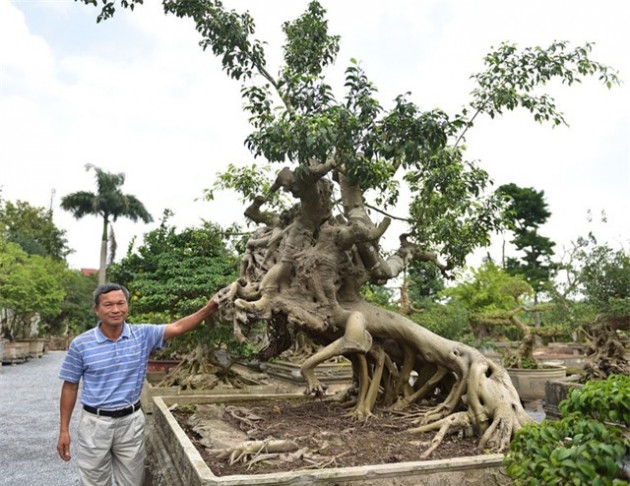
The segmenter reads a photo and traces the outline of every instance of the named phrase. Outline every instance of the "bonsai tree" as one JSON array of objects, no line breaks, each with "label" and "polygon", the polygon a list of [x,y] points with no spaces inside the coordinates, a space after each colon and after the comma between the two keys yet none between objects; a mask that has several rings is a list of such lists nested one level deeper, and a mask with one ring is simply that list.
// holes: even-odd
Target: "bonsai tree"
[{"label": "bonsai tree", "polygon": [[479,342],[493,335],[504,339],[508,336],[519,342],[517,349],[508,349],[503,352],[503,365],[507,368],[538,368],[539,364],[534,357],[535,337],[548,338],[566,334],[566,329],[556,326],[537,326],[534,316],[547,311],[551,305],[543,303],[536,303],[534,290],[524,278],[518,275],[511,275],[489,260],[480,267],[473,270],[470,279],[444,291],[443,295],[463,305],[468,311],[468,321],[475,337]]},{"label": "bonsai tree", "polygon": [[[220,317],[233,323],[235,336],[244,341],[250,329],[262,319],[270,328],[269,357],[289,346],[290,329],[300,329],[324,346],[301,365],[309,393],[320,397],[326,391],[313,372],[317,365],[333,356],[345,355],[351,360],[356,378],[351,416],[364,419],[372,414],[376,403],[400,410],[424,399],[440,397],[409,432],[439,431],[423,455],[427,457],[450,431],[475,430],[481,449],[505,450],[514,432],[530,421],[504,368],[490,361],[474,348],[440,337],[397,313],[369,304],[360,293],[365,284],[382,285],[398,277],[412,260],[431,262],[446,275],[459,266],[473,249],[488,244],[491,232],[501,227],[501,200],[488,192],[489,174],[464,157],[463,139],[479,115],[495,116],[520,106],[531,111],[535,119],[560,124],[565,121],[548,94],[539,94],[533,89],[555,78],[569,84],[594,73],[608,85],[618,81],[613,70],[590,59],[590,44],[572,49],[564,42],[555,42],[547,48],[519,48],[506,42],[485,57],[485,69],[473,77],[477,85],[469,105],[453,117],[438,109],[424,111],[403,94],[397,97],[392,108],[386,111],[375,97],[376,89],[356,60],[346,68],[345,95],[338,101],[325,77],[325,69],[335,62],[340,38],[329,34],[323,7],[313,0],[301,17],[284,23],[284,61],[276,77],[268,70],[263,43],[254,38],[255,26],[250,14],[226,10],[220,1],[164,0],[165,12],[192,19],[202,39],[200,44],[221,58],[225,73],[242,84],[242,93],[253,130],[245,142],[253,155],[281,165],[274,180],[259,185],[246,169],[220,179],[217,188],[237,189],[249,203],[245,216],[258,225],[247,244],[238,279],[220,292]],[[402,184],[413,194],[397,250],[385,253],[380,245],[392,219],[384,213],[398,203]],[[115,6],[107,1],[100,18],[112,16]],[[291,207],[281,207],[281,193],[293,199]],[[409,387],[410,372],[420,370],[415,386]],[[120,2],[124,6],[134,6],[139,0]]]},{"label": "bonsai tree", "polygon": [[614,250],[608,245],[600,245],[592,234],[585,238],[578,238],[571,253],[571,259],[563,265],[567,272],[567,287],[559,300],[563,302],[574,319],[580,320],[581,327],[588,342],[586,365],[581,375],[581,380],[603,379],[612,374],[630,374],[630,364],[627,357],[628,332],[630,331],[630,256],[625,248]]},{"label": "bonsai tree", "polygon": [[534,302],[538,302],[538,294],[548,286],[553,268],[550,258],[554,255],[554,243],[548,238],[539,234],[538,230],[539,226],[545,223],[551,214],[544,199],[544,191],[537,191],[533,188],[522,188],[513,183],[499,186],[497,192],[508,197],[507,219],[514,236],[511,242],[515,246],[516,250],[524,253],[521,259],[509,258],[505,261],[504,266],[509,273],[515,275],[523,275],[527,282],[535,289]]}]

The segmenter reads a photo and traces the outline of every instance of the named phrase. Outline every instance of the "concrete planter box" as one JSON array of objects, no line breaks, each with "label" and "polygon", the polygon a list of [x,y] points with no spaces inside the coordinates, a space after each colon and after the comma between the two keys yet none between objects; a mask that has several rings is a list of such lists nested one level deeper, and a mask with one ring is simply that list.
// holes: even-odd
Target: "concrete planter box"
[{"label": "concrete planter box", "polygon": [[435,460],[339,468],[298,470],[275,473],[248,475],[215,476],[169,410],[173,404],[225,403],[230,401],[259,400],[278,398],[289,399],[304,396],[299,393],[290,395],[234,395],[162,396],[154,397],[152,422],[148,439],[149,461],[153,478],[162,486],[229,486],[264,485],[268,486],[287,485],[383,486],[395,484],[402,486],[429,485],[459,486],[463,484],[483,484],[487,486],[503,486],[511,483],[500,467],[504,457],[501,453],[443,460]]},{"label": "concrete planter box", "polygon": [[166,360],[148,359],[147,372],[150,373],[167,373],[178,366],[181,362],[181,360]]},{"label": "concrete planter box", "polygon": [[5,341],[4,346],[2,359],[3,363],[8,364],[20,363],[26,361],[30,357],[29,346],[29,342],[11,342]]},{"label": "concrete planter box", "polygon": [[24,343],[28,344],[28,349],[29,357],[33,359],[40,358],[43,356],[46,339],[41,339],[38,338],[34,339],[30,339],[19,341],[17,342]]},{"label": "concrete planter box", "polygon": [[562,380],[566,378],[566,367],[562,366],[545,366],[547,367],[536,369],[526,369],[508,368],[507,371],[522,401],[529,401],[543,399],[545,396],[545,384],[550,381],[557,380]]},{"label": "concrete planter box", "polygon": [[303,387],[284,383],[278,380],[271,380],[264,374],[254,372],[241,365],[236,364],[231,368],[238,373],[241,379],[247,385],[245,388],[239,389],[220,384],[214,388],[209,390],[183,390],[177,386],[166,387],[162,386],[157,386],[168,374],[164,371],[157,371],[149,366],[146,377],[141,396],[141,401],[143,409],[147,415],[153,413],[153,399],[158,396],[171,397],[181,397],[205,395],[217,395],[274,394],[298,393],[303,391]]},{"label": "concrete planter box", "polygon": [[[349,385],[352,381],[352,366],[350,361],[344,359],[341,363],[322,363],[315,368],[315,375],[321,382],[327,385],[340,384],[338,383]],[[261,369],[269,375],[276,378],[298,385],[306,386],[306,382],[300,372],[301,365],[286,361],[277,360],[262,364]]]},{"label": "concrete planter box", "polygon": [[47,345],[48,345],[49,350],[68,350],[70,343],[74,336],[51,336],[48,341]]},{"label": "concrete planter box", "polygon": [[282,394],[288,392],[287,388],[280,385],[258,384],[252,384],[242,389],[236,389],[231,387],[219,385],[211,390],[181,390],[181,388],[176,386],[170,387],[159,387],[152,383],[151,376],[147,376],[143,388],[141,395],[141,402],[143,410],[148,414],[154,413],[154,399],[157,397],[172,398],[175,402],[180,403],[188,402],[189,397],[198,397],[201,395],[234,395],[238,396],[252,394],[256,395],[265,394]]},{"label": "concrete planter box", "polygon": [[583,387],[583,385],[575,381],[563,380],[553,380],[547,382],[545,385],[545,396],[544,409],[547,415],[554,418],[560,418],[561,416],[558,406],[569,394],[574,389]]}]

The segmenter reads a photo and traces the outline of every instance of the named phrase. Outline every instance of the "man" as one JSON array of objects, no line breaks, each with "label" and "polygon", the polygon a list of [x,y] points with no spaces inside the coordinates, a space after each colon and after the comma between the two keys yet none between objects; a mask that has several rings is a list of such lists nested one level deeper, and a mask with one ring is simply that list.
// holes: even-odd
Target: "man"
[{"label": "man", "polygon": [[164,341],[183,334],[194,329],[206,318],[219,308],[215,297],[211,298],[206,305],[194,313],[168,325],[139,324],[131,325],[127,323],[129,291],[119,284],[109,283],[99,286],[94,293],[94,309],[99,321],[98,325],[75,338],[71,344],[59,374],[63,382],[60,401],[60,431],[57,449],[61,458],[66,461],[71,460],[69,424],[78,394],[79,382],[83,379],[81,399],[83,406],[78,432],[78,466],[81,479],[84,485],[97,486],[112,486],[114,480],[117,486],[140,486],[143,480],[145,456],[144,426],[146,421],[139,400],[145,378],[147,363],[151,352],[165,345]]}]

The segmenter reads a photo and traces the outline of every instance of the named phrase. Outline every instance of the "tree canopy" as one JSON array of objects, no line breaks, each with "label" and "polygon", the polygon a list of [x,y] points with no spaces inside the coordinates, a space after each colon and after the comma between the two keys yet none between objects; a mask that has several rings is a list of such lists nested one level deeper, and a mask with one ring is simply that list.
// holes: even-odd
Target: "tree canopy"
[{"label": "tree canopy", "polygon": [[75,218],[80,219],[87,215],[91,215],[101,217],[103,222],[101,237],[101,246],[99,272],[99,284],[105,283],[106,275],[108,241],[110,241],[111,256],[110,261],[114,260],[116,247],[115,238],[109,226],[120,217],[125,217],[135,221],[141,220],[146,223],[153,221],[152,217],[141,202],[133,195],[123,193],[121,187],[125,181],[125,175],[122,173],[112,174],[90,164],[85,165],[86,170],[94,170],[98,192],[80,191],[63,196],[60,207],[72,213]]},{"label": "tree canopy", "polygon": [[33,206],[25,201],[5,201],[0,198],[0,228],[6,241],[16,243],[28,254],[35,255],[48,256],[56,260],[64,260],[72,251],[68,246],[65,230],[60,229],[54,224],[52,210]]}]

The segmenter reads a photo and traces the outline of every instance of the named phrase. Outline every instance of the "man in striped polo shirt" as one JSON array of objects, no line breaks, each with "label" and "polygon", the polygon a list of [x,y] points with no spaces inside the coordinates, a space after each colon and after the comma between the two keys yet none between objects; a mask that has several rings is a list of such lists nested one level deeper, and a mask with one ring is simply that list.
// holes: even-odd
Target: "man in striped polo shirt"
[{"label": "man in striped polo shirt", "polygon": [[60,431],[57,450],[63,460],[70,461],[70,441],[69,424],[78,394],[79,382],[83,379],[81,398],[83,408],[78,431],[78,466],[81,479],[84,485],[97,486],[140,486],[143,482],[145,455],[145,418],[140,408],[140,396],[145,377],[150,352],[164,346],[166,340],[176,337],[194,329],[206,318],[219,308],[215,297],[211,298],[206,305],[196,312],[173,323],[161,325],[147,324],[131,325],[127,323],[129,293],[126,288],[118,284],[109,283],[99,286],[94,293],[94,309],[99,321],[97,326],[81,334],[73,340],[59,374],[63,382],[60,401]]}]

